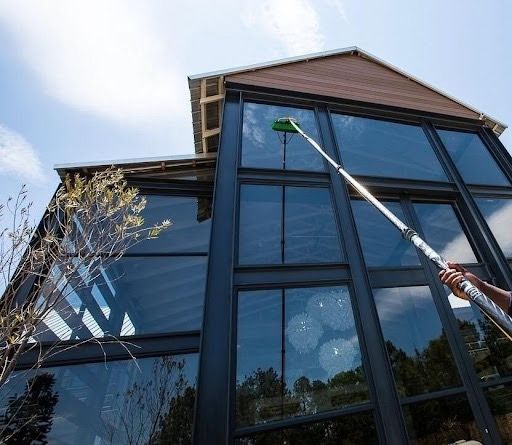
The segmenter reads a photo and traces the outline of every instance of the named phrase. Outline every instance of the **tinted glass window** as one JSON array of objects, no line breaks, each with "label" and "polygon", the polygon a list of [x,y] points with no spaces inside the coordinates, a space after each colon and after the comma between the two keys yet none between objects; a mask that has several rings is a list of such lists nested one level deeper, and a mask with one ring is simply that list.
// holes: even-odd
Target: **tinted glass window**
[{"label": "tinted glass window", "polygon": [[351,174],[441,181],[447,181],[447,178],[438,160],[421,127],[385,121],[345,115],[334,114],[332,118],[337,139],[344,165]]},{"label": "tinted glass window", "polygon": [[330,194],[328,188],[287,187],[277,186],[242,185],[240,200],[239,249],[239,264],[325,263],[341,261],[341,251]]},{"label": "tinted glass window", "polygon": [[92,336],[99,337],[111,335],[119,336],[201,329],[207,257],[193,257],[124,257],[102,271],[97,276],[89,277],[84,272],[75,274],[74,279],[63,280],[61,268],[56,265],[52,271],[52,279],[47,282],[39,298],[42,303],[50,301],[54,307],[40,325],[37,336],[39,340],[62,340],[87,338]]},{"label": "tinted glass window", "polygon": [[[416,250],[410,243],[404,240],[400,232],[378,211],[368,202],[360,200],[353,200],[352,204],[358,232],[367,265],[371,267],[384,266],[402,266],[419,265],[420,263]],[[383,202],[383,204],[401,220],[406,221],[399,202]]]},{"label": "tinted glass window", "polygon": [[512,199],[500,199],[474,198],[487,223],[506,257],[512,257],[512,238],[510,228],[512,217]]},{"label": "tinted glass window", "polygon": [[485,390],[485,394],[492,413],[493,414],[499,431],[504,444],[508,444],[512,443],[512,430],[511,426],[512,420],[512,384],[507,384],[489,388]]},{"label": "tinted glass window", "polygon": [[406,422],[410,443],[414,445],[431,445],[464,443],[471,441],[479,441],[476,443],[482,443],[482,436],[476,424],[472,411],[466,398],[462,396],[433,400],[404,406],[403,410]]},{"label": "tinted glass window", "polygon": [[285,263],[310,263],[337,262],[341,261],[341,256],[337,232],[329,190],[324,188],[285,187]]},{"label": "tinted glass window", "polygon": [[472,184],[511,185],[478,135],[473,133],[444,130],[436,130],[462,176],[465,182]]},{"label": "tinted glass window", "polygon": [[278,264],[282,263],[281,229],[282,225],[282,186],[242,185],[240,195],[239,242],[239,264]]},{"label": "tinted glass window", "polygon": [[242,166],[263,168],[323,171],[325,168],[323,159],[301,135],[287,133],[285,138],[284,133],[278,133],[271,128],[274,121],[282,117],[293,117],[297,119],[302,129],[314,139],[318,141],[319,136],[314,111],[304,109],[253,103],[245,103],[244,108],[242,146]]},{"label": "tinted glass window", "polygon": [[146,195],[147,202],[146,207],[142,214],[146,226],[156,225],[169,218],[172,222],[172,226],[159,234],[158,238],[143,241],[130,249],[130,253],[138,252],[153,253],[194,252],[208,252],[211,218],[211,209],[212,201],[210,197],[186,197],[174,196]]},{"label": "tinted glass window", "polygon": [[370,445],[379,443],[373,417],[371,413],[360,413],[362,414],[350,415],[341,417],[334,420],[318,423],[309,424],[280,431],[274,431],[262,433],[249,437],[237,439],[235,445],[304,445],[308,444],[327,445]]},{"label": "tinted glass window", "polygon": [[311,414],[368,400],[368,391],[362,365],[361,356],[351,306],[350,295],[346,286],[239,292],[238,302],[237,383],[237,423],[242,426],[286,417]]},{"label": "tinted glass window", "polygon": [[482,381],[486,381],[497,378],[512,375],[512,342],[507,338],[503,334],[488,318],[483,315],[479,309],[468,302],[455,296],[445,287],[448,297],[451,306],[458,323],[459,331],[465,343],[477,374]]},{"label": "tinted glass window", "polygon": [[427,243],[442,256],[447,259],[462,263],[476,263],[477,259],[457,217],[452,205],[446,204],[414,203],[414,208],[418,217],[425,236]]},{"label": "tinted glass window", "polygon": [[415,287],[383,288],[374,290],[374,297],[388,353],[392,366],[398,391],[401,396],[410,396],[459,385],[460,380],[445,333],[443,329],[430,292],[429,288],[425,286]]},{"label": "tinted glass window", "polygon": [[14,444],[49,443],[67,445],[120,445],[140,443],[170,443],[191,444],[192,424],[196,382],[197,355],[180,355],[143,359],[46,368],[36,371],[20,372],[0,390],[0,403],[3,422],[0,426],[0,438]]}]

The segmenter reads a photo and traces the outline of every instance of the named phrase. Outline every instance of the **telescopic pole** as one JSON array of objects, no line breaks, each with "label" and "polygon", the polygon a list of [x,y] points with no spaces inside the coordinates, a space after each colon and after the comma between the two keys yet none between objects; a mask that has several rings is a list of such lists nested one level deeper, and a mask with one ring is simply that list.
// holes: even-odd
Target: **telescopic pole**
[{"label": "telescopic pole", "polygon": [[[417,233],[398,218],[379,201],[362,185],[348,173],[337,163],[309,136],[299,127],[293,119],[286,118],[296,131],[310,143],[336,170],[351,185],[369,202],[383,214],[401,233],[404,239],[409,241],[440,269],[449,269],[447,261],[443,258],[422,239]],[[491,319],[504,334],[512,341],[512,318],[506,313],[495,303],[478,289],[468,280],[464,278],[458,286],[466,295],[469,299],[479,307],[486,316]]]}]

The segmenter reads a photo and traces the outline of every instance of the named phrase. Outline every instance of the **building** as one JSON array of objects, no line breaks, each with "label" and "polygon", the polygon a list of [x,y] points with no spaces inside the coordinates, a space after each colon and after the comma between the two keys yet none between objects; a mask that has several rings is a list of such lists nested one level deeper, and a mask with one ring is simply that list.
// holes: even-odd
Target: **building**
[{"label": "building", "polygon": [[[438,444],[472,440],[488,444],[512,442],[512,345],[469,304],[446,293],[433,266],[417,254],[381,216],[354,193],[298,135],[283,141],[269,127],[275,118],[292,115],[333,156],[444,255],[466,264],[476,275],[512,290],[512,239],[509,222],[512,215],[512,158],[497,137],[507,128],[502,123],[355,47],[189,77],[196,156],[120,161],[132,183],[148,196],[146,219],[150,223],[170,216],[176,224],[157,240],[139,245],[78,295],[71,288],[64,312],[48,319],[41,340],[77,342],[86,337],[125,336],[137,361],[120,345],[88,343],[53,357],[39,374],[44,410],[35,400],[33,406],[45,413],[40,423],[50,444],[134,444],[189,443],[202,444]],[[14,409],[29,374],[19,378],[4,402],[4,412]],[[89,173],[112,163],[56,166],[60,176],[77,171]],[[19,370],[30,367],[30,357],[24,358]]]}]

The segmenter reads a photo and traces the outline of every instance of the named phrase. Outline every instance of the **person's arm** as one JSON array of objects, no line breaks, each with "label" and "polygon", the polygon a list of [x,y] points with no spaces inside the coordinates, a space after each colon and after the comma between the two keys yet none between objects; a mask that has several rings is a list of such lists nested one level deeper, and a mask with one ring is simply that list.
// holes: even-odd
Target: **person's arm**
[{"label": "person's arm", "polygon": [[468,279],[471,283],[492,300],[506,312],[510,315],[512,315],[512,298],[511,293],[500,288],[492,285],[483,281],[472,273],[467,271],[464,267],[456,263],[448,262],[449,269],[443,270],[439,273],[439,275],[441,282],[449,287],[453,294],[462,299],[467,299],[467,296],[457,286],[462,280],[464,278]]}]

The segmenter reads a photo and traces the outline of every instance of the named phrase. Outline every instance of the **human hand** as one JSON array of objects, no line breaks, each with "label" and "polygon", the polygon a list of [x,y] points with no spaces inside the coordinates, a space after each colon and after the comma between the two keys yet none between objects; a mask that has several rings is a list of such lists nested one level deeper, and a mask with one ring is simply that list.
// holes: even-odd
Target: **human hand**
[{"label": "human hand", "polygon": [[464,267],[457,263],[449,262],[448,263],[449,268],[439,271],[439,277],[441,281],[444,285],[448,286],[454,295],[462,299],[468,300],[467,295],[457,286],[463,279],[467,279],[473,284],[478,287],[477,285],[480,280],[473,274],[467,271]]}]

